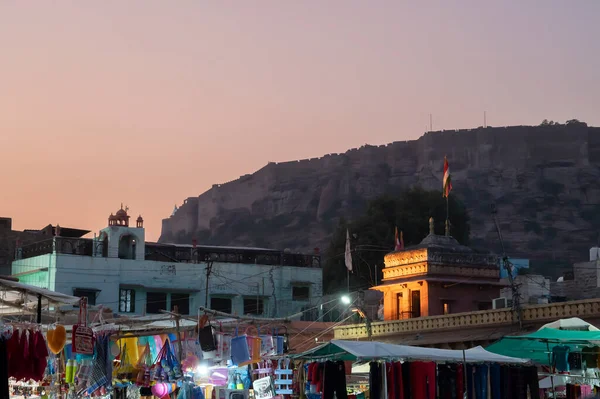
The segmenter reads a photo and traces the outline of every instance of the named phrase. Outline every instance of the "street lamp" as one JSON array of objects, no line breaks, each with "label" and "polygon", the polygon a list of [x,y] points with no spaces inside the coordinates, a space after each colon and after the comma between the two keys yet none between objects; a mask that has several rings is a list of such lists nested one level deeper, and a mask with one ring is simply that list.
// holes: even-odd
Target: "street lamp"
[{"label": "street lamp", "polygon": [[349,305],[351,302],[351,300],[349,296],[345,295],[341,297],[341,302],[346,305]]}]

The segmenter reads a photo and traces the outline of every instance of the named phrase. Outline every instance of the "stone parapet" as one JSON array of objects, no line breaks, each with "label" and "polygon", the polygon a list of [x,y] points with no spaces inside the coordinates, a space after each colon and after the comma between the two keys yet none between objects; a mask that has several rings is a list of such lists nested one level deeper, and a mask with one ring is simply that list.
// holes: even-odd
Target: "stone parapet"
[{"label": "stone parapet", "polygon": [[[515,314],[510,308],[462,313],[440,316],[436,316],[379,322],[373,322],[371,326],[372,338],[397,335],[407,333],[414,333],[434,331],[441,331],[462,330],[470,328],[491,327],[509,325],[515,323]],[[576,317],[583,318],[600,317],[600,298],[587,300],[566,302],[538,305],[523,306],[523,323],[547,322],[563,318]],[[355,339],[368,337],[365,323],[334,327],[334,339]]]},{"label": "stone parapet", "polygon": [[420,248],[412,250],[404,250],[387,254],[384,259],[385,263],[385,269],[400,266],[418,264],[423,262],[427,262],[433,264],[469,266],[493,268],[498,269],[498,257],[494,255],[471,253],[460,253],[446,252],[433,248]]}]

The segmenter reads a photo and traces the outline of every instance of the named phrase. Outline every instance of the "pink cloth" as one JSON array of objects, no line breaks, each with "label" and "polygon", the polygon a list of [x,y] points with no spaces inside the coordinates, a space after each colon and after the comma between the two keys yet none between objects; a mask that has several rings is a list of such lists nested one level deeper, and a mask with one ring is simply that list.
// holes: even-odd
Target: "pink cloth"
[{"label": "pink cloth", "polygon": [[580,388],[581,392],[581,396],[582,398],[586,398],[594,393],[593,392],[591,385],[581,385]]}]

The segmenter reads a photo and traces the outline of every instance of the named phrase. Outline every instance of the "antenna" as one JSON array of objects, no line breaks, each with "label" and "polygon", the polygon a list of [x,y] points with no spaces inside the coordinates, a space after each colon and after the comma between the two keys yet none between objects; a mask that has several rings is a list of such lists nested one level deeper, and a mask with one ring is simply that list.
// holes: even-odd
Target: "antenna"
[{"label": "antenna", "polygon": [[502,236],[496,216],[497,212],[496,204],[492,202],[491,207],[491,212],[502,250],[502,260],[503,266],[507,272],[508,277],[511,288],[513,301],[512,306],[519,324],[519,329],[523,328],[522,327],[522,311],[520,303],[520,295],[518,290],[518,286],[515,282],[512,274],[511,263],[508,259],[505,248]]},{"label": "antenna", "polygon": [[430,112],[429,117],[430,121],[429,126],[429,130],[430,132],[433,131],[432,124],[432,115]]},{"label": "antenna", "polygon": [[485,112],[484,110],[484,123],[483,125],[485,129],[487,126],[487,125],[486,110]]}]

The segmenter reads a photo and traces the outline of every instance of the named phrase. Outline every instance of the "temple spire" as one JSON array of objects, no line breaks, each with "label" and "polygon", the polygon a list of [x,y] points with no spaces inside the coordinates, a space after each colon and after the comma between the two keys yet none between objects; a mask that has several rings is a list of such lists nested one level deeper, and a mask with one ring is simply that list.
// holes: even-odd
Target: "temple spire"
[{"label": "temple spire", "polygon": [[434,221],[433,217],[430,217],[429,220],[429,233],[430,235],[434,235],[435,234]]}]

